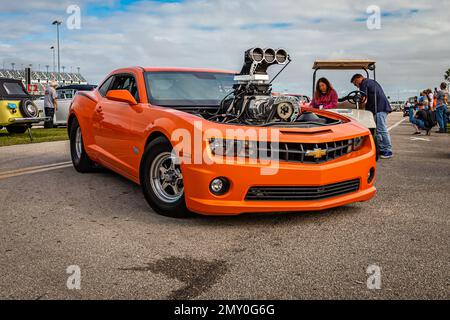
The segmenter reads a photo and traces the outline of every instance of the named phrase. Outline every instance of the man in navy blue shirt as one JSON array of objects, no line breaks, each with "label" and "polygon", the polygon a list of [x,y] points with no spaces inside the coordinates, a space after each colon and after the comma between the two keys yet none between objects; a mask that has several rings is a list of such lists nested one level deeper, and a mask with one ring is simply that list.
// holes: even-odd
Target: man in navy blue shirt
[{"label": "man in navy blue shirt", "polygon": [[380,154],[381,159],[388,159],[393,157],[391,138],[387,126],[387,115],[392,112],[390,104],[380,84],[373,80],[365,78],[362,74],[356,74],[351,78],[351,83],[353,84],[366,94],[365,103],[366,101],[366,109],[372,112],[376,118],[377,128],[377,137]]}]

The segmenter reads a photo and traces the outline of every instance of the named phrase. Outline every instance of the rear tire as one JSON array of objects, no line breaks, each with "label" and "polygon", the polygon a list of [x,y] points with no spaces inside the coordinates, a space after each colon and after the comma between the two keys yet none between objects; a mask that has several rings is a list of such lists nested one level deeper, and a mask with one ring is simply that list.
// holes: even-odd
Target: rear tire
[{"label": "rear tire", "polygon": [[77,171],[81,173],[85,173],[92,172],[95,167],[95,163],[90,159],[85,150],[82,135],[81,129],[79,125],[78,121],[75,117],[71,126],[70,135],[70,146],[71,156],[74,167]]},{"label": "rear tire", "polygon": [[8,133],[13,134],[22,134],[26,132],[28,128],[27,126],[9,125],[11,126],[7,126],[6,128],[8,132]]},{"label": "rear tire", "polygon": [[191,214],[186,205],[185,200],[183,180],[180,167],[173,162],[171,155],[173,148],[169,141],[163,137],[159,137],[152,141],[147,147],[144,153],[140,168],[140,180],[144,195],[149,205],[153,208],[155,212],[161,215],[174,218],[185,218],[190,216]]}]

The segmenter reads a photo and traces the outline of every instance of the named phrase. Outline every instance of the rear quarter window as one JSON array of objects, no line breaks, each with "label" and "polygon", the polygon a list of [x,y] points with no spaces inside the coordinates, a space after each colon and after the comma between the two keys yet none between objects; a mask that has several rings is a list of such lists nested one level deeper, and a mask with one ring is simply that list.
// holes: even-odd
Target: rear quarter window
[{"label": "rear quarter window", "polygon": [[8,95],[26,95],[26,93],[21,86],[17,83],[4,83],[3,86]]}]

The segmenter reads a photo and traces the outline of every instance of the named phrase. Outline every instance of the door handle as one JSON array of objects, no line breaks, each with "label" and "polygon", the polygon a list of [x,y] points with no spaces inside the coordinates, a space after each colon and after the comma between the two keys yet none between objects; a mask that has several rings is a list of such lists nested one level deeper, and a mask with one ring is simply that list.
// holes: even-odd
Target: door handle
[{"label": "door handle", "polygon": [[100,113],[102,112],[102,107],[100,106],[99,105],[96,109],[97,112]]}]

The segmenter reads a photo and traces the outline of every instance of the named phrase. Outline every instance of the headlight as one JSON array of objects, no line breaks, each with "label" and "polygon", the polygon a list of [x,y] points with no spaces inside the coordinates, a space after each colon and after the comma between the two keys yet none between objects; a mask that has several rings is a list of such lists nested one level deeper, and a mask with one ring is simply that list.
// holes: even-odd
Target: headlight
[{"label": "headlight", "polygon": [[356,151],[360,150],[363,146],[364,145],[365,137],[358,137],[353,139],[353,150]]},{"label": "headlight", "polygon": [[366,137],[359,137],[352,139],[348,140],[348,146],[347,153],[349,153],[353,151],[357,151],[361,149],[364,144],[365,138]]},{"label": "headlight", "polygon": [[256,158],[258,154],[258,145],[256,141],[251,141],[219,139],[214,138],[209,140],[209,146],[212,154],[218,156],[237,157]]}]

